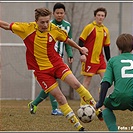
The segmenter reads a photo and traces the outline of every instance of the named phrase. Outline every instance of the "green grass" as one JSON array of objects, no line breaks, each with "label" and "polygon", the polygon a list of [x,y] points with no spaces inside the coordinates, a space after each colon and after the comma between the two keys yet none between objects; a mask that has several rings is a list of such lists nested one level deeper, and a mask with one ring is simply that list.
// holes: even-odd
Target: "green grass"
[{"label": "green grass", "polygon": [[[49,99],[45,101],[44,101],[38,105],[37,112],[35,115],[30,114],[29,110],[27,106],[27,104],[31,101],[26,100],[22,100],[18,101],[14,100],[2,100],[1,102],[0,121],[1,119],[0,127],[0,131],[76,131],[76,130],[67,120],[64,116],[55,116],[51,115],[51,105]],[[127,110],[128,111],[115,111],[115,113],[117,120],[117,124],[122,127],[127,127],[129,128],[126,130],[119,130],[121,131],[133,131],[133,112],[131,112]],[[90,123],[83,123],[81,122],[84,127],[90,131],[108,131],[104,122],[105,121],[101,122],[96,118]],[[79,106],[79,101],[77,100],[68,100],[69,105],[71,106],[75,113],[76,113],[77,110]],[[129,127],[132,127],[132,129],[130,128]]]}]

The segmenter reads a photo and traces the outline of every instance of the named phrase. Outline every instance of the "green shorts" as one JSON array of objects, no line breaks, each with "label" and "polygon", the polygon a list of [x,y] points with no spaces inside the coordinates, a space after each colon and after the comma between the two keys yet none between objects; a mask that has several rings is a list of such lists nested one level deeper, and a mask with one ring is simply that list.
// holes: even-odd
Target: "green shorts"
[{"label": "green shorts", "polygon": [[127,109],[131,111],[133,111],[133,94],[131,93],[116,93],[114,92],[108,96],[104,101],[104,105],[105,107],[110,109],[113,110],[127,110]]}]

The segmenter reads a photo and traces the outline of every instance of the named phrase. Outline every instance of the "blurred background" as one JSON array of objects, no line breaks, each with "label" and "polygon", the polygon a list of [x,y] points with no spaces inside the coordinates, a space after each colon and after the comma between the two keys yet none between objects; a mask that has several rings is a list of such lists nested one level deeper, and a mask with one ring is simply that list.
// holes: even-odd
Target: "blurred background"
[{"label": "blurred background", "polygon": [[[7,99],[12,100],[10,99],[21,100],[34,99],[38,94],[40,92],[41,88],[35,80],[32,74],[32,72],[27,69],[25,58],[25,48],[23,43],[21,39],[17,36],[11,33],[11,31],[5,31],[2,29],[0,29],[0,41],[1,45],[0,52],[1,59],[0,84],[0,99]],[[107,26],[110,32],[111,42],[111,47],[110,45],[111,52],[111,56],[119,55],[115,42],[119,34],[124,33],[128,33],[133,34],[133,2],[113,2],[62,2],[66,7],[66,15],[65,19],[71,23],[72,27],[73,40],[77,42],[82,31],[84,27],[94,19],[93,12],[96,8],[101,7],[105,7],[107,10],[107,16],[104,21],[104,25]],[[35,20],[34,15],[34,10],[39,7],[46,7],[52,11],[55,2],[0,2],[0,19],[1,19],[10,23],[18,21],[23,22],[29,22]],[[81,65],[80,60],[80,55],[78,50],[73,49],[74,57],[74,62],[70,67],[77,78],[82,83],[83,78],[80,74]],[[92,79],[89,89],[91,93],[96,100],[98,99],[98,89],[100,85],[100,79],[99,75],[95,75]],[[65,83],[61,82],[61,89],[65,96],[69,99],[79,99],[79,97],[75,91]],[[109,94],[113,89],[113,85],[108,92]],[[66,56],[65,57],[65,62],[68,63]]]}]

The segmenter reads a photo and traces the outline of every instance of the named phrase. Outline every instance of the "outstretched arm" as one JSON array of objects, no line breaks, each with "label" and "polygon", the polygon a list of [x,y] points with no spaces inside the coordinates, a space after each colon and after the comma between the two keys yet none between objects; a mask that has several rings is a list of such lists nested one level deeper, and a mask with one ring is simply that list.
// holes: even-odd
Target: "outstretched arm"
[{"label": "outstretched arm", "polygon": [[68,38],[65,43],[66,43],[75,48],[79,50],[82,54],[87,55],[88,55],[88,49],[84,47],[81,47],[71,39]]},{"label": "outstretched arm", "polygon": [[0,19],[0,27],[6,30],[10,30],[10,24],[4,21],[1,21]]},{"label": "outstretched arm", "polygon": [[109,87],[111,86],[109,82],[106,81],[101,83],[101,88],[99,98],[99,100],[96,104],[96,109],[100,108],[101,106],[102,108],[103,103],[107,93]]}]

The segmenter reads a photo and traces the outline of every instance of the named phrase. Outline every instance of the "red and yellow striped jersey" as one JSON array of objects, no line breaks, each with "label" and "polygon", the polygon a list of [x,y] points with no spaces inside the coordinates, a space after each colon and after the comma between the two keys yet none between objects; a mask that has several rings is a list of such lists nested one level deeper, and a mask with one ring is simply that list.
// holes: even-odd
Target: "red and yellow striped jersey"
[{"label": "red and yellow striped jersey", "polygon": [[86,26],[85,27],[82,32],[80,36],[80,38],[84,43],[84,45],[87,49],[88,47],[89,54],[87,58],[87,60],[90,60],[90,62],[95,64],[99,64],[101,59],[101,58],[105,57],[103,55],[103,49],[102,51],[103,46],[109,46],[110,44],[110,36],[107,26],[106,28],[103,24],[99,26],[99,24],[98,26],[94,20],[93,22],[89,24]]},{"label": "red and yellow striped jersey", "polygon": [[11,29],[13,33],[17,34],[24,42],[24,45],[25,43],[27,49],[26,52],[26,58],[28,69],[33,70],[45,70],[53,67],[59,65],[62,60],[58,53],[55,51],[54,46],[56,41],[60,41],[64,42],[66,41],[68,37],[67,33],[56,26],[54,24],[50,23],[49,24],[48,30],[45,32],[40,32],[38,29],[38,24],[37,26],[36,22],[24,23],[16,22],[11,24],[10,25],[10,29]]}]

